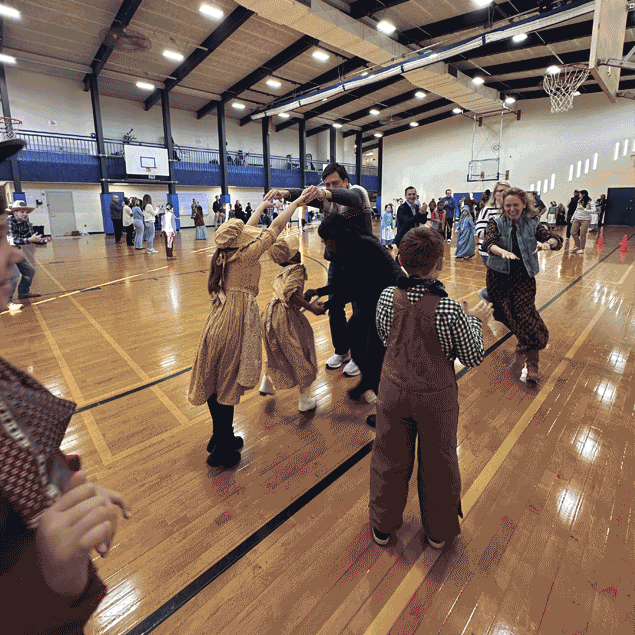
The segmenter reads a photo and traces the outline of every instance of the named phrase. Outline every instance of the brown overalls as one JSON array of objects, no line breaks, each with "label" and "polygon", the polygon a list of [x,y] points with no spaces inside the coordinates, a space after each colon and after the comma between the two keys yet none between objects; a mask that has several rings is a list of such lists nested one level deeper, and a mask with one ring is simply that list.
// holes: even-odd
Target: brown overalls
[{"label": "brown overalls", "polygon": [[393,533],[401,526],[415,457],[415,442],[418,435],[418,495],[424,530],[427,536],[439,541],[450,540],[460,533],[459,519],[461,483],[457,456],[458,390],[453,365],[445,356],[435,330],[435,313],[440,297],[427,293],[413,306],[404,290],[396,289],[394,295],[394,313],[384,360],[377,404],[376,435],[371,462],[370,501],[370,523],[383,533]]}]

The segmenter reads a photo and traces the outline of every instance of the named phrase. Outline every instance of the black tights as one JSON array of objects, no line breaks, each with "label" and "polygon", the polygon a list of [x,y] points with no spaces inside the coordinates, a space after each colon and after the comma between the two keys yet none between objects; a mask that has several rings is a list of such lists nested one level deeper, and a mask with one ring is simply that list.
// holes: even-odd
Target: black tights
[{"label": "black tights", "polygon": [[217,396],[215,393],[206,401],[213,421],[213,436],[218,443],[225,443],[232,439],[234,435],[233,426],[234,410],[234,406],[219,404],[217,400]]}]

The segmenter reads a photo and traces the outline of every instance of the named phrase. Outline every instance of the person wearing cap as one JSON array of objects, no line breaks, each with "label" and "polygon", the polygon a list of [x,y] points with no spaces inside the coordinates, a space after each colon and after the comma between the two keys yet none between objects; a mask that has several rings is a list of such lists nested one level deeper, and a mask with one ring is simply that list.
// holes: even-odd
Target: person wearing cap
[{"label": "person wearing cap", "polygon": [[113,195],[110,205],[110,214],[115,235],[115,243],[120,243],[121,239],[123,224],[122,218],[123,210],[123,206],[119,202],[119,195]]},{"label": "person wearing cap", "polygon": [[457,227],[458,238],[455,253],[455,259],[472,259],[475,255],[474,221],[470,212],[470,207],[467,205],[463,205],[461,215]]},{"label": "person wearing cap", "polygon": [[[32,224],[28,219],[28,215],[35,208],[27,205],[23,200],[16,200],[5,210],[9,215],[8,242],[19,249],[24,245],[33,244],[45,244],[52,240],[35,232]],[[35,274],[35,267],[24,257],[16,266],[11,279],[12,289],[9,297],[11,303],[17,285],[18,290],[18,298],[25,299],[40,297],[41,293],[31,292],[30,288]]]},{"label": "person wearing cap", "polygon": [[301,313],[301,308],[321,316],[326,312],[323,302],[309,303],[303,298],[304,283],[308,278],[306,268],[301,262],[298,237],[294,236],[286,239],[279,239],[270,249],[268,253],[272,260],[286,269],[273,280],[273,297],[261,315],[265,348],[267,355],[267,370],[263,376],[259,391],[262,396],[275,394],[276,389],[288,389],[298,386],[300,392],[298,406],[299,412],[307,412],[316,408],[316,400],[311,397],[311,386],[317,375],[317,362],[313,330],[306,316]]},{"label": "person wearing cap", "polygon": [[247,223],[236,218],[226,222],[215,232],[216,250],[212,257],[208,282],[208,291],[211,297],[211,309],[202,332],[192,370],[188,395],[189,402],[194,405],[207,404],[212,418],[213,434],[207,446],[207,464],[213,467],[231,468],[240,461],[240,449],[243,445],[243,438],[234,435],[233,426],[234,410],[245,391],[255,387],[260,379],[262,342],[260,317],[256,299],[261,272],[260,257],[273,245],[299,205],[306,204],[303,197],[298,198],[263,231],[256,226],[263,210],[271,205],[268,194]]}]

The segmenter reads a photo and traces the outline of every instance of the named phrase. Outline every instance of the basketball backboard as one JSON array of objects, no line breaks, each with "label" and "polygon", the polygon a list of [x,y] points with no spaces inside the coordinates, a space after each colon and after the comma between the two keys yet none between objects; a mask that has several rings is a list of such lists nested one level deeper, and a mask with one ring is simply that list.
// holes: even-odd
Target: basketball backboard
[{"label": "basketball backboard", "polygon": [[615,103],[618,90],[621,71],[619,67],[601,64],[605,60],[622,60],[628,12],[626,0],[596,0],[590,54],[589,69],[604,92],[611,101]]}]

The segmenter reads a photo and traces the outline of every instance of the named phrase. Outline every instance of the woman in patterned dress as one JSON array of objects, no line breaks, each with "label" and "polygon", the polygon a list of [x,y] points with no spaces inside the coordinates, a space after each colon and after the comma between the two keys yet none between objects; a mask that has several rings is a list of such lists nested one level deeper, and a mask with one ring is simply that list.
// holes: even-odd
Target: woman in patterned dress
[{"label": "woman in patterned dress", "polygon": [[256,386],[261,373],[261,324],[256,300],[261,270],[259,259],[274,243],[298,206],[305,203],[301,196],[290,205],[264,232],[256,227],[261,213],[271,204],[268,198],[263,201],[246,225],[241,220],[233,219],[223,224],[215,233],[217,249],[212,259],[208,284],[212,306],[201,336],[192,372],[188,398],[193,405],[201,405],[207,402],[213,422],[213,434],[207,446],[208,455],[207,464],[213,467],[232,467],[240,461],[239,449],[243,446],[243,439],[233,433],[234,406],[238,404],[245,391]]},{"label": "woman in patterned dress", "polygon": [[531,199],[524,191],[518,188],[508,188],[503,194],[503,214],[488,221],[484,246],[489,255],[487,262],[488,267],[486,280],[488,297],[494,308],[494,318],[504,324],[517,338],[516,357],[512,370],[519,375],[526,362],[528,381],[537,382],[539,378],[539,352],[547,346],[550,333],[535,306],[536,286],[535,276],[539,272],[538,251],[560,250],[563,243],[562,238],[552,232],[535,217],[536,212]]}]

